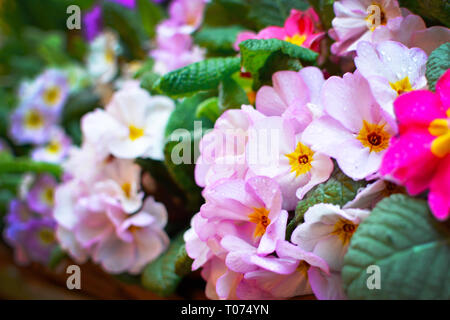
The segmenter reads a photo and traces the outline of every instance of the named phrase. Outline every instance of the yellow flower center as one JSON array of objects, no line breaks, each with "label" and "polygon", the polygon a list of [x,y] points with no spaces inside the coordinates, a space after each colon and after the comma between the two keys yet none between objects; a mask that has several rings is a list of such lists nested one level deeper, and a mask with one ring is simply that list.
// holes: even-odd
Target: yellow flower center
[{"label": "yellow flower center", "polygon": [[286,36],[284,40],[293,44],[300,46],[302,46],[304,42],[305,42],[307,38],[306,35],[295,34],[295,35],[291,37],[287,36]]},{"label": "yellow flower center", "polygon": [[142,228],[142,227],[137,226],[133,225],[131,225],[128,229],[129,232],[134,233]]},{"label": "yellow flower center", "polygon": [[[368,14],[365,19],[370,27],[370,30],[373,31],[380,25],[386,25],[387,23],[387,19],[385,11],[382,5],[378,3],[372,3],[372,5],[368,7]],[[374,7],[378,7],[379,11],[374,9],[376,8]]]},{"label": "yellow flower center", "polygon": [[55,240],[54,232],[51,230],[47,229],[44,229],[39,232],[39,237],[43,243],[47,245],[53,243]]},{"label": "yellow flower center", "polygon": [[37,129],[41,128],[44,124],[44,119],[41,113],[35,109],[31,109],[26,113],[25,118],[25,126],[31,129]]},{"label": "yellow flower center", "polygon": [[128,183],[124,183],[121,187],[125,194],[127,198],[130,198],[131,194],[131,184],[127,182]]},{"label": "yellow flower center", "polygon": [[391,88],[397,92],[397,95],[400,95],[404,93],[412,91],[413,89],[409,80],[408,76],[394,83],[390,82],[390,84]]},{"label": "yellow flower center", "polygon": [[358,135],[357,138],[362,144],[365,147],[370,148],[370,152],[379,152],[385,150],[389,145],[390,138],[390,134],[384,130],[385,124],[380,125],[378,124],[372,124],[364,120],[363,121],[363,126]]},{"label": "yellow flower center", "polygon": [[305,278],[308,278],[308,273],[307,273],[310,267],[310,264],[303,260],[301,260],[296,270],[302,274]]},{"label": "yellow flower center", "polygon": [[450,109],[446,111],[447,119],[436,119],[432,121],[428,129],[429,129],[430,134],[437,137],[433,141],[431,145],[431,150],[433,154],[440,158],[444,157],[450,153]]},{"label": "yellow flower center", "polygon": [[291,166],[291,172],[296,172],[296,177],[297,177],[310,171],[312,167],[311,162],[312,164],[314,153],[309,147],[299,142],[295,150],[290,154],[284,155],[289,159],[289,163]]},{"label": "yellow flower center", "polygon": [[133,141],[143,136],[144,134],[144,129],[135,127],[136,126],[130,125],[129,128],[129,138]]},{"label": "yellow flower center", "polygon": [[335,223],[333,232],[330,234],[338,236],[338,238],[342,241],[343,245],[344,245],[348,244],[353,234],[356,230],[358,226],[351,221],[341,218]]},{"label": "yellow flower center", "polygon": [[62,148],[60,142],[56,140],[52,140],[47,146],[46,148],[48,152],[55,154],[57,154],[61,149]]},{"label": "yellow flower center", "polygon": [[44,91],[43,95],[43,99],[46,104],[50,106],[52,106],[58,103],[60,99],[61,95],[61,91],[59,87],[57,86],[52,86]]},{"label": "yellow flower center", "polygon": [[113,49],[111,47],[107,47],[105,50],[104,56],[107,63],[109,64],[113,64],[115,59],[115,53]]},{"label": "yellow flower center", "polygon": [[266,208],[262,207],[263,208],[254,208],[254,210],[249,216],[249,221],[256,224],[256,226],[253,237],[254,236],[256,238],[261,236],[264,235],[268,225],[271,223],[270,219],[268,218],[269,212]]},{"label": "yellow flower center", "polygon": [[45,188],[42,193],[42,199],[44,202],[50,206],[52,206],[54,201],[54,189],[52,188]]}]

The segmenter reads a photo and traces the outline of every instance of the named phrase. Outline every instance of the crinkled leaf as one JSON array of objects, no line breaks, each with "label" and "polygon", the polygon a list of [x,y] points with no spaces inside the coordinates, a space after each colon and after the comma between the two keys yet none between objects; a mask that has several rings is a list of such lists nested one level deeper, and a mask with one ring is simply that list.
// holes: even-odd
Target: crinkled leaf
[{"label": "crinkled leaf", "polygon": [[[398,194],[381,201],[375,208],[370,215],[358,228],[353,236],[347,253],[344,258],[344,266],[342,270],[342,278],[345,290],[350,299],[450,299],[450,230],[442,223],[437,221],[430,212],[426,201]],[[372,265],[380,267],[380,289],[368,289],[368,278],[372,273],[368,273],[367,268]]]},{"label": "crinkled leaf", "polygon": [[288,240],[296,226],[303,222],[303,217],[306,211],[313,205],[321,203],[328,203],[342,206],[355,198],[359,189],[367,185],[367,181],[363,180],[355,181],[347,176],[339,170],[336,166],[335,169],[328,181],[318,185],[308,192],[303,199],[299,202],[295,211],[295,216],[290,222],[287,227],[287,238]]},{"label": "crinkled leaf", "polygon": [[193,260],[188,256],[186,251],[185,244],[183,244],[179,249],[176,260],[175,267],[175,273],[181,277],[183,277],[191,272]]},{"label": "crinkled leaf", "polygon": [[215,51],[226,53],[234,53],[233,45],[239,32],[243,31],[245,29],[243,27],[236,25],[231,26],[217,27],[204,26],[200,31],[196,33],[194,39],[197,44],[210,50]]},{"label": "crinkled leaf", "polygon": [[154,87],[157,91],[173,97],[179,97],[191,95],[196,92],[209,90],[217,88],[221,80],[240,70],[240,59],[237,57],[228,57],[226,58],[212,58],[204,60],[170,72],[161,77],[155,84]]},{"label": "crinkled leaf", "polygon": [[314,64],[318,56],[316,52],[303,47],[298,46],[288,42],[277,39],[263,39],[259,40],[253,39],[242,41],[239,45],[242,59],[242,65],[246,71],[251,73],[254,80],[254,90],[258,89],[262,84],[270,83],[272,74],[279,70],[298,70],[302,68],[302,63],[307,64]]},{"label": "crinkled leaf", "polygon": [[399,3],[401,7],[405,7],[409,9],[413,12],[419,15],[428,19],[437,21],[443,24],[448,27],[450,27],[450,2],[445,0],[419,0],[421,1],[413,0],[400,0]]},{"label": "crinkled leaf", "polygon": [[172,295],[176,290],[178,285],[181,280],[181,277],[175,273],[175,266],[180,249],[184,244],[183,235],[182,233],[175,238],[171,240],[171,243],[167,251],[156,260],[146,266],[142,274],[142,279],[141,277],[142,284],[145,288],[159,295],[164,297]]},{"label": "crinkled leaf", "polygon": [[439,79],[450,67],[450,42],[447,42],[436,49],[431,53],[428,59],[426,67],[426,76],[428,83],[430,89],[434,91],[436,83]]}]

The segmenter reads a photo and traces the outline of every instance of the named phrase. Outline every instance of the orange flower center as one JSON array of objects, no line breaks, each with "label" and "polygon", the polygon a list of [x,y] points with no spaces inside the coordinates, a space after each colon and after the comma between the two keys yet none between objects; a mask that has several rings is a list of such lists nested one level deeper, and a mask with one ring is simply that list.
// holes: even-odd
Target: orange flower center
[{"label": "orange flower center", "polygon": [[249,217],[249,221],[256,224],[255,230],[253,235],[255,238],[260,237],[264,234],[267,228],[270,223],[271,222],[269,218],[268,219],[269,212],[266,208],[262,207],[263,208],[254,208],[254,211],[247,217]]}]

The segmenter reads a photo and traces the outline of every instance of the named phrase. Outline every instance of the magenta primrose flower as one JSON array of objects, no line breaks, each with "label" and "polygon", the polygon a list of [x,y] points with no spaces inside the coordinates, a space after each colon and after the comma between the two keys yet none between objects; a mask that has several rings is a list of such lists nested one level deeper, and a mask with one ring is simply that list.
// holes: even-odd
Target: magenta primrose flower
[{"label": "magenta primrose flower", "polygon": [[429,189],[428,199],[431,210],[436,217],[441,220],[447,219],[450,214],[450,190],[449,186],[450,176],[450,71],[447,71],[438,81],[436,87],[436,93],[424,90],[410,92],[399,97],[394,103],[394,108],[399,124],[399,136],[393,137],[389,147],[383,159],[380,171],[382,175],[388,175],[407,188],[408,192],[415,195]]}]

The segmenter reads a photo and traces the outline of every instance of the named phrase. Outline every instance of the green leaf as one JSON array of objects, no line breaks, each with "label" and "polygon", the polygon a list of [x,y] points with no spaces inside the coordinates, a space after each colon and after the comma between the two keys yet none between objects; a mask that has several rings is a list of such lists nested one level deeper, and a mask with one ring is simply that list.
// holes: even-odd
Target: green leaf
[{"label": "green leaf", "polygon": [[449,1],[437,0],[419,0],[421,1],[413,0],[400,0],[399,3],[401,7],[405,7],[409,9],[415,13],[425,18],[432,20],[437,21],[443,24],[447,27],[450,27],[450,5]]},{"label": "green leaf", "polygon": [[41,173],[48,173],[53,175],[57,178],[60,178],[63,172],[62,167],[56,164],[49,163],[43,162],[36,162],[26,158],[20,158],[6,159],[2,157],[0,160],[0,174],[7,173],[24,173],[28,172]]},{"label": "green leaf", "polygon": [[233,45],[236,40],[238,33],[246,29],[240,26],[234,25],[233,26],[215,27],[204,26],[201,30],[196,33],[194,37],[196,43],[201,46],[213,51],[228,53],[234,53]]},{"label": "green leaf", "polygon": [[142,284],[145,288],[159,295],[164,297],[172,295],[175,292],[178,285],[181,280],[181,277],[175,273],[175,264],[177,260],[180,249],[184,244],[183,233],[181,233],[176,238],[172,239],[171,243],[167,251],[156,260],[145,267],[141,277]]},{"label": "green leaf", "polygon": [[289,223],[287,227],[287,239],[289,239],[295,227],[303,222],[303,217],[306,211],[312,206],[319,203],[328,203],[342,206],[354,199],[359,189],[365,187],[367,184],[366,180],[354,181],[339,170],[340,169],[335,165],[335,169],[329,180],[324,183],[318,185],[311,190],[305,195],[304,199],[299,202],[295,211],[295,216]]},{"label": "green leaf", "polygon": [[241,54],[242,64],[246,71],[251,73],[254,80],[254,89],[257,90],[262,84],[270,83],[272,74],[279,70],[299,70],[302,66],[302,61],[306,64],[314,64],[318,56],[316,52],[303,47],[298,46],[288,42],[277,39],[265,39],[259,40],[252,39],[241,42],[239,45]]},{"label": "green leaf", "polygon": [[221,113],[219,109],[219,101],[218,97],[212,97],[210,98],[205,100],[201,103],[198,106],[196,112],[196,117],[200,118],[201,117],[205,117],[212,121],[213,122],[215,122],[220,115]]},{"label": "green leaf", "polygon": [[196,212],[203,201],[201,195],[201,189],[196,184],[194,178],[195,161],[198,154],[198,144],[204,131],[213,127],[213,122],[204,117],[198,118],[196,116],[197,107],[212,95],[209,93],[201,93],[192,97],[184,99],[182,102],[177,104],[175,109],[169,119],[166,128],[166,133],[167,141],[164,150],[165,158],[164,162],[172,179],[185,196],[187,201],[186,205],[188,210],[192,212]]},{"label": "green leaf", "polygon": [[175,267],[175,273],[181,277],[187,276],[185,275],[189,274],[192,270],[192,266],[193,260],[188,256],[186,251],[185,244],[183,244],[179,249],[176,260]]},{"label": "green leaf", "polygon": [[[353,236],[347,253],[344,258],[344,265],[342,271],[342,278],[345,290],[350,299],[442,299],[450,300],[450,235],[448,227],[436,220],[430,212],[426,201],[412,198],[405,195],[397,194],[381,201],[375,208],[370,215],[358,228]],[[380,268],[380,289],[369,290],[367,284],[369,275],[366,268],[374,264]]]},{"label": "green leaf", "polygon": [[142,59],[146,58],[146,54],[141,45],[146,39],[145,31],[136,11],[128,9],[116,3],[108,1],[102,1],[102,13],[105,26],[117,31],[123,44],[125,45],[126,52],[124,53],[129,55],[130,60],[135,59]]},{"label": "green leaf", "polygon": [[221,80],[240,70],[240,59],[237,57],[228,57],[226,58],[212,58],[195,63],[168,73],[160,78],[154,85],[154,89],[169,96],[176,97],[188,96],[199,91],[205,91],[217,88]]},{"label": "green leaf", "polygon": [[435,91],[435,87],[437,82],[442,75],[450,68],[450,42],[447,42],[436,49],[431,53],[428,59],[426,66],[426,77],[428,82],[429,88],[433,91]]},{"label": "green leaf", "polygon": [[50,257],[49,264],[48,264],[51,269],[55,269],[64,259],[68,257],[67,253],[58,245],[51,251]]},{"label": "green leaf", "polygon": [[231,78],[225,78],[221,83],[219,87],[219,107],[222,112],[229,109],[236,108],[240,108],[244,104],[249,104],[249,100],[245,91],[236,81]]},{"label": "green leaf", "polygon": [[140,17],[142,25],[144,29],[149,37],[154,37],[155,35],[156,26],[162,19],[164,14],[160,6],[157,5],[150,1],[146,0],[137,0],[137,11]]},{"label": "green leaf", "polygon": [[309,2],[318,14],[324,28],[329,30],[332,26],[331,22],[335,16],[333,6],[335,0],[309,0]]},{"label": "green leaf", "polygon": [[263,28],[269,26],[283,26],[285,21],[289,15],[292,9],[302,10],[306,10],[309,6],[307,0],[250,0],[246,2],[248,2],[250,6],[249,15],[248,13],[249,18],[257,24],[259,28]]}]

